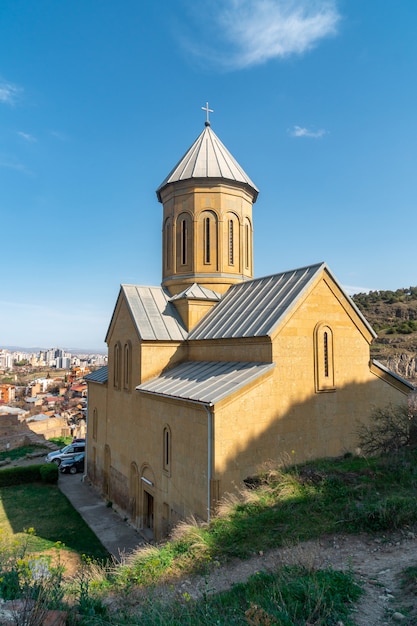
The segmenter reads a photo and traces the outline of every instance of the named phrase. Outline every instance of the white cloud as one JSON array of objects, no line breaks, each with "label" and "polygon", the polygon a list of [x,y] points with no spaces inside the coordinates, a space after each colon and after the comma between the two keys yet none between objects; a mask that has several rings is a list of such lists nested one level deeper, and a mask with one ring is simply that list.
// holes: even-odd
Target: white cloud
[{"label": "white cloud", "polygon": [[[340,15],[337,10],[337,0],[219,0],[218,4],[210,3],[210,15],[206,15],[199,7],[198,19],[205,21],[205,27],[199,24],[200,28],[209,29],[206,25],[214,22],[216,29],[209,33],[209,39],[215,37],[220,43],[221,48],[210,43],[206,45],[199,35],[199,43],[194,43],[192,52],[230,68],[243,68],[261,64],[275,58],[283,58],[295,54],[302,54],[313,48],[321,39],[336,34]],[[206,40],[208,33],[203,30]]]},{"label": "white cloud", "polygon": [[372,290],[370,288],[358,286],[350,286],[344,285],[343,287],[346,292],[349,296],[352,296],[361,293],[368,293]]},{"label": "white cloud", "polygon": [[14,104],[17,98],[19,93],[20,93],[22,89],[13,84],[4,82],[0,80],[0,103],[9,104]]},{"label": "white cloud", "polygon": [[324,136],[328,132],[323,129],[320,129],[316,131],[313,131],[306,128],[295,125],[291,131],[290,132],[291,135],[295,137],[299,137],[320,138]]},{"label": "white cloud", "polygon": [[2,159],[0,156],[0,168],[6,168],[22,172],[29,175],[32,175],[32,172],[29,170],[22,164],[16,161],[11,161],[7,159]]},{"label": "white cloud", "polygon": [[22,131],[18,131],[17,134],[24,139],[29,142],[36,142],[37,140],[35,137],[29,134]]},{"label": "white cloud", "polygon": [[50,131],[51,136],[60,141],[68,141],[69,138],[68,137],[65,133],[58,131]]}]

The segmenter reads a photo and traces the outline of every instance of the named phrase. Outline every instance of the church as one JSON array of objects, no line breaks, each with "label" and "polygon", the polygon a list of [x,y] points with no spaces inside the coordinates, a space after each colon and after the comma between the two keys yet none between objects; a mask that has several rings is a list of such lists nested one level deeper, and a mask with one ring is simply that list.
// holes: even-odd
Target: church
[{"label": "church", "polygon": [[176,523],[191,516],[208,521],[215,514],[217,502],[268,463],[300,462],[315,458],[337,456],[357,449],[357,423],[366,421],[373,409],[405,404],[413,386],[370,357],[370,345],[376,334],[324,262],[254,279],[253,223],[252,210],[259,190],[210,127],[208,116],[203,131],[155,191],[163,209],[162,232],[162,282],[160,286],[122,284],[105,338],[108,348],[108,366],[88,375],[87,475],[92,484],[149,539],[161,540]]}]

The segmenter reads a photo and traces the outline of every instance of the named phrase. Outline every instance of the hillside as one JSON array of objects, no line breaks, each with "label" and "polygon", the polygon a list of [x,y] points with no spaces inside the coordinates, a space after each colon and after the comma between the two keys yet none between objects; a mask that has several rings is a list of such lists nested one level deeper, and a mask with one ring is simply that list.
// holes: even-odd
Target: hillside
[{"label": "hillside", "polygon": [[354,295],[352,299],[374,329],[378,335],[371,347],[371,357],[380,361],[395,372],[415,384],[417,383],[417,286],[389,291],[372,291],[368,293],[361,293]]}]

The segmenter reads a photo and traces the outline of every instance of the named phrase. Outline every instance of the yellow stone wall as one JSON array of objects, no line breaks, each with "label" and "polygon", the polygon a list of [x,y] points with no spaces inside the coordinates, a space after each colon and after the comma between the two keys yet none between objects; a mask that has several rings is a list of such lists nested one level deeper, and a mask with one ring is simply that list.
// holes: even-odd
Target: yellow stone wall
[{"label": "yellow stone wall", "polygon": [[[265,463],[298,462],[324,456],[336,456],[355,449],[358,444],[356,433],[358,421],[366,421],[374,407],[406,403],[405,387],[369,364],[369,345],[373,335],[326,272],[307,292],[279,327],[272,338],[189,342],[179,346],[173,343],[140,343],[127,307],[123,301],[119,302],[109,337],[109,381],[107,385],[89,384],[88,475],[95,484],[141,528],[145,521],[145,490],[152,496],[154,504],[154,537],[162,538],[172,524],[193,514],[204,519],[207,515],[209,474],[208,461],[208,415],[203,406],[137,393],[135,388],[140,382],[183,360],[208,360],[274,362],[276,367],[215,406],[213,421],[212,489],[221,495],[238,487],[243,479],[255,474]],[[332,367],[334,375],[334,386],[331,390],[317,391],[316,329],[319,322],[331,330],[333,339]],[[132,343],[132,382],[130,390],[114,389],[112,356],[115,343],[119,341],[122,347],[128,339]],[[163,451],[164,427],[169,427],[171,442],[169,471],[164,470]],[[92,438],[91,419],[95,408],[98,418],[96,437]]]},{"label": "yellow stone wall", "polygon": [[[196,185],[194,181],[188,180],[168,187],[160,193],[164,209],[163,224],[163,285],[167,286],[172,294],[178,293],[194,282],[223,294],[231,284],[253,276],[253,236],[252,209],[253,195],[242,185],[220,181],[204,187]],[[186,259],[181,258],[180,222],[183,217],[189,219],[187,242],[188,253]],[[210,232],[210,259],[205,258],[205,239],[204,220],[207,216],[213,220]],[[230,236],[228,224],[230,220],[234,222],[233,231],[233,259],[230,258]]]}]

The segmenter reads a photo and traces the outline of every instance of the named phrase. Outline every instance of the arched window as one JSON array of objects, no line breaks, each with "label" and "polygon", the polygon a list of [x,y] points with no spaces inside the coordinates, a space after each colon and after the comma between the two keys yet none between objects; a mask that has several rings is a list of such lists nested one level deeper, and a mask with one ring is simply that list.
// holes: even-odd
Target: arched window
[{"label": "arched window", "polygon": [[180,223],[181,241],[181,264],[186,266],[187,262],[187,234],[188,236],[187,229],[187,221],[183,218]]},{"label": "arched window", "polygon": [[210,218],[206,217],[203,222],[204,226],[204,263],[209,264],[210,262],[210,252],[211,248],[210,235]]},{"label": "arched window", "polygon": [[132,361],[131,352],[131,342],[129,341],[125,343],[123,353],[123,387],[125,391],[130,391],[131,387],[131,378],[132,374],[131,369],[131,359]]},{"label": "arched window", "polygon": [[193,224],[190,215],[187,213],[182,213],[178,218],[176,225],[176,271],[188,271],[192,268],[193,252]]},{"label": "arched window", "polygon": [[117,342],[114,347],[114,352],[113,375],[113,384],[116,389],[120,389],[121,383],[121,347],[120,342]]},{"label": "arched window", "polygon": [[[218,256],[218,247],[217,243],[218,237],[218,219],[216,213],[213,211],[204,211],[198,216],[197,239],[196,243],[200,261],[205,266],[210,266],[211,269],[216,270],[217,268]],[[206,270],[210,268],[205,267]]]},{"label": "arched window", "polygon": [[166,269],[169,270],[172,268],[172,251],[173,247],[172,236],[172,225],[171,220],[169,217],[165,222],[163,233],[164,241],[163,245],[164,255],[164,264]]},{"label": "arched window", "polygon": [[171,469],[171,431],[168,425],[166,425],[163,430],[163,469],[165,473],[170,473]]},{"label": "arched window", "polygon": [[335,390],[334,364],[333,341],[333,333],[331,327],[324,323],[321,323],[316,326],[314,334],[315,369],[315,385],[316,391],[331,391]]},{"label": "arched window", "polygon": [[234,263],[234,225],[233,220],[229,220],[228,223],[228,238],[229,246],[228,244],[229,256],[229,265],[233,265]]},{"label": "arched window", "polygon": [[241,250],[241,227],[238,216],[233,213],[228,213],[225,220],[224,232],[225,258],[226,264],[230,267],[232,271],[240,271],[241,265],[243,262],[243,254]]},{"label": "arched window", "polygon": [[251,271],[252,265],[252,230],[251,225],[248,219],[246,219],[244,225],[244,261],[245,269]]}]

